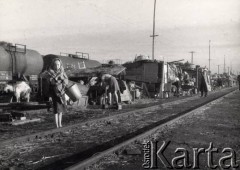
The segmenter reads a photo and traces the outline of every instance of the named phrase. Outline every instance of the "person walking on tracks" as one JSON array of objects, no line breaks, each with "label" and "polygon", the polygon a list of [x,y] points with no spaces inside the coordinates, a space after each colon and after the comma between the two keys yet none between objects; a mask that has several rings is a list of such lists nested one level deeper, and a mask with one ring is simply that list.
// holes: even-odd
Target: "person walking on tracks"
[{"label": "person walking on tracks", "polygon": [[52,61],[52,63],[49,69],[48,68],[49,86],[49,90],[50,94],[48,95],[52,98],[53,110],[53,111],[55,115],[55,120],[56,126],[57,128],[62,127],[62,115],[65,111],[66,113],[65,88],[68,83],[68,78],[65,72],[64,71],[63,65],[60,59],[58,58],[57,58]]}]

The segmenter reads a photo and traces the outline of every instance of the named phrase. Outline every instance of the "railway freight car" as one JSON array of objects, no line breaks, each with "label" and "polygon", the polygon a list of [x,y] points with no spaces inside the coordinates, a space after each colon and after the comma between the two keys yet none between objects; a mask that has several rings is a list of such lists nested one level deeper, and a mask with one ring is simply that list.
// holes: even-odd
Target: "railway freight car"
[{"label": "railway freight car", "polygon": [[133,62],[129,62],[122,65],[126,67],[126,74],[125,79],[128,81],[132,81],[136,82],[137,85],[142,86],[142,88],[145,92],[148,97],[160,97],[162,98],[165,94],[170,92],[171,90],[172,83],[174,83],[179,75],[179,72],[181,72],[181,69],[175,65],[175,62],[179,62],[180,60],[179,61],[168,62],[153,60],[148,59],[150,58],[142,58],[142,56],[138,56]]},{"label": "railway freight car", "polygon": [[89,59],[89,55],[88,53],[76,52],[76,54],[59,53],[61,54],[59,55],[49,54],[44,56],[43,58],[44,64],[43,70],[47,69],[51,63],[51,62],[54,58],[58,58],[62,61],[65,71],[69,72],[73,71],[80,70],[88,68],[92,68],[96,67],[101,66],[101,65],[102,64],[95,60],[91,60]]},{"label": "railway freight car", "polygon": [[[29,49],[26,48],[26,45],[17,44],[13,45],[9,43],[1,42],[0,45],[0,93],[3,94],[3,90],[4,86],[8,83],[14,83],[18,81],[27,81],[29,85],[30,85],[32,89],[32,93],[37,94],[38,92],[38,77],[42,70],[43,66],[43,61],[42,57],[37,51]],[[1,94],[0,98],[4,98]]]},{"label": "railway freight car", "polygon": [[[89,81],[90,77],[88,75],[80,74],[85,72],[85,70],[92,69],[96,68],[101,66],[101,63],[95,60],[90,60],[89,58],[89,54],[87,53],[77,52],[74,54],[60,53],[60,55],[49,54],[44,56],[43,57],[43,61],[44,63],[42,72],[44,73],[44,71],[48,69],[53,59],[58,58],[62,61],[65,71],[69,79],[70,80],[76,83],[76,81],[81,92],[83,92],[88,91],[89,87],[85,85]],[[41,97],[46,99],[47,97],[48,99],[48,85],[46,85],[47,81],[43,78],[41,78]],[[78,82],[83,82],[83,84],[82,85]],[[83,95],[87,95],[84,92]]]},{"label": "railway freight car", "polygon": [[[73,81],[80,82],[78,81],[82,80],[85,82],[87,81],[89,77],[85,76],[82,76],[80,73],[84,72],[84,70],[99,67],[101,66],[101,63],[95,60],[93,60],[89,59],[89,54],[87,53],[77,52],[74,54],[60,53],[60,55],[49,54],[44,56],[43,57],[44,64],[43,71],[47,69],[50,65],[52,60],[56,58],[58,58],[62,60],[63,66],[68,77]],[[77,75],[71,73],[78,73]]]},{"label": "railway freight car", "polygon": [[164,63],[150,60],[139,60],[141,61],[136,61],[123,64],[124,67],[126,67],[126,74],[125,79],[128,81],[132,81],[136,82],[137,85],[142,86],[143,89],[145,89],[145,91],[149,97],[153,97],[156,94],[158,94],[162,92],[163,85],[164,81],[163,83],[164,72],[163,71],[164,67]]},{"label": "railway freight car", "polygon": [[34,100],[42,99],[43,97],[42,95],[44,90],[43,86],[44,86],[43,82],[41,75],[42,72],[47,69],[54,58],[60,58],[62,61],[67,73],[70,77],[69,78],[73,80],[78,80],[82,77],[71,77],[71,72],[80,72],[87,68],[92,68],[97,67],[101,65],[98,61],[92,60],[89,59],[89,55],[86,53],[82,53],[78,52],[75,54],[65,54],[61,53],[61,55],[54,55],[50,54],[45,56],[43,56],[35,50],[27,49],[25,45],[17,44],[13,45],[10,43],[0,42],[0,98],[0,102],[9,102],[4,100],[10,95],[4,93],[3,89],[8,83],[13,84],[19,81],[23,81],[27,82],[30,86],[32,90],[31,97]]}]

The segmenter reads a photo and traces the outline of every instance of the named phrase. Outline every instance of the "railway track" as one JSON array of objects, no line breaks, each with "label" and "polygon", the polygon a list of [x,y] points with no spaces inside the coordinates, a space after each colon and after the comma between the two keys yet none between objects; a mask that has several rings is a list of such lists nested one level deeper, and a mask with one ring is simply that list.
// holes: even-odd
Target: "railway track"
[{"label": "railway track", "polygon": [[[53,129],[55,129],[53,117],[52,115],[44,105],[35,103],[0,103],[0,109],[2,105],[2,109],[0,110],[4,110],[9,113],[12,112],[16,112],[21,113],[26,115],[29,120],[38,118],[42,122],[33,124],[33,123],[22,125],[24,126],[5,126],[4,124],[10,124],[13,122],[5,123],[1,123],[0,126],[1,131],[0,132],[0,142],[6,140],[7,144],[10,141],[6,139],[11,139],[15,140],[20,136],[19,141],[29,138],[30,139],[35,137],[33,136],[43,136],[49,132],[49,134],[54,133]],[[134,110],[148,107],[161,104],[172,102],[178,100],[182,100],[187,97],[181,97],[181,98],[157,99],[151,99],[146,101],[145,99],[140,100],[141,104],[137,103],[129,105],[123,105],[123,110],[107,109],[102,110],[97,108],[100,108],[94,106],[87,109],[80,108],[76,107],[70,107],[67,112],[64,116],[64,122],[63,120],[64,127],[74,125],[76,124],[78,126],[79,124],[88,122],[88,121],[96,119],[96,120],[114,115],[120,114]]]},{"label": "railway track", "polygon": [[[160,104],[156,104],[152,106],[138,109],[136,110],[124,112],[119,112],[121,113],[110,116],[99,118],[70,125],[57,129],[56,128],[39,132],[19,137],[15,137],[7,140],[4,140],[0,141],[0,147],[5,145],[5,144],[22,142],[27,141],[35,140],[40,138],[44,138],[50,135],[54,135],[53,134],[62,132],[67,131],[73,129],[77,127],[85,126],[87,124],[94,124],[98,122],[108,121],[113,119],[117,119],[120,117],[122,117],[133,114],[134,113],[139,111],[142,112],[154,111],[155,110],[167,107],[170,105],[172,105],[198,98],[198,96],[192,96],[194,97],[190,97],[179,100],[176,100]],[[35,104],[37,103],[30,104],[26,104],[22,105],[19,103],[15,104],[11,104],[5,103],[0,105],[4,106],[2,107],[4,108],[11,109],[16,106],[20,108],[24,108],[33,109],[34,106],[36,106],[42,109],[47,109],[48,107],[40,105]]]},{"label": "railway track", "polygon": [[[18,156],[20,156],[20,160],[12,166],[12,167],[21,165],[23,169],[63,169],[72,166],[68,169],[84,168],[96,161],[106,154],[112,152],[126,144],[126,141],[131,142],[135,140],[145,132],[167,123],[175,120],[189,112],[221,97],[236,89],[227,89],[217,93],[213,93],[207,98],[200,98],[197,96],[186,98],[176,101],[128,112],[117,115],[111,116],[73,125],[58,129],[55,129],[17,138],[3,141],[0,144],[2,152],[0,154],[4,153],[10,153],[9,155],[5,154],[2,158],[5,158],[5,163],[7,166],[8,161],[14,160]],[[102,152],[98,155],[89,160],[88,158],[97,153],[95,152]],[[83,162],[73,167],[72,165],[82,160]],[[58,146],[51,151],[48,149],[54,146]],[[60,150],[65,150],[62,152],[58,151]],[[25,150],[20,148],[25,147]],[[46,151],[50,152],[47,155]],[[4,147],[8,149],[3,149]]]},{"label": "railway track", "polygon": [[115,145],[114,146],[107,149],[98,154],[94,155],[91,157],[73,165],[65,169],[66,170],[78,170],[91,169],[91,166],[96,163],[100,160],[104,158],[106,156],[113,153],[117,153],[117,151],[122,149],[123,148],[135,143],[136,142],[142,141],[158,131],[158,132],[180,120],[183,119],[188,116],[193,114],[198,111],[201,111],[201,109],[205,108],[206,105],[214,103],[222,99],[222,97],[226,96],[230,94],[235,91],[231,91],[230,93],[227,93],[212,99],[190,109],[188,109],[176,115],[168,117],[168,118],[158,122],[152,127],[151,127],[142,133],[141,133]]}]

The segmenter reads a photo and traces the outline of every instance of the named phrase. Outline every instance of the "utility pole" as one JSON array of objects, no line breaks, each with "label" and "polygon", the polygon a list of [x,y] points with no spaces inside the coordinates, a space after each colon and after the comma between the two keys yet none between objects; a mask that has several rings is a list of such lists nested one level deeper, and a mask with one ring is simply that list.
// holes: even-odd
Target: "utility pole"
[{"label": "utility pole", "polygon": [[229,66],[228,68],[228,75],[230,75],[229,69],[231,68]]},{"label": "utility pole", "polygon": [[155,37],[159,35],[155,35],[155,16],[156,4],[156,0],[154,0],[154,7],[153,20],[153,34],[149,37],[152,37],[152,58],[154,61],[154,49],[155,41]]},{"label": "utility pole", "polygon": [[191,64],[193,64],[193,53],[195,53],[195,51],[191,51],[188,53],[191,53]]},{"label": "utility pole", "polygon": [[224,57],[224,74],[226,72],[225,67],[225,54]]},{"label": "utility pole", "polygon": [[211,40],[209,40],[209,73],[210,71],[210,59],[211,61],[210,54],[210,46]]},{"label": "utility pole", "polygon": [[218,67],[218,76],[219,74],[219,66],[221,65],[217,65]]}]

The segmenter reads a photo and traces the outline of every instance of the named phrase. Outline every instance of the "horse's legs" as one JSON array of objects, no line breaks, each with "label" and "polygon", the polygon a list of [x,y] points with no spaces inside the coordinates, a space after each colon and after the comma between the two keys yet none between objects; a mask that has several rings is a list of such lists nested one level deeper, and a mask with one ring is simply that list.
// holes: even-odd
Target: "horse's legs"
[{"label": "horse's legs", "polygon": [[20,102],[20,93],[18,92],[15,93],[16,101],[16,102]]},{"label": "horse's legs", "polygon": [[13,101],[13,95],[10,100],[10,103],[14,102]]},{"label": "horse's legs", "polygon": [[31,101],[30,100],[30,93],[28,93],[26,97],[27,98],[27,102]]}]

